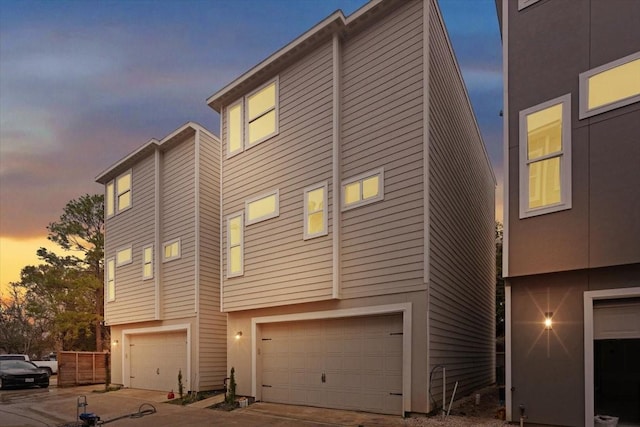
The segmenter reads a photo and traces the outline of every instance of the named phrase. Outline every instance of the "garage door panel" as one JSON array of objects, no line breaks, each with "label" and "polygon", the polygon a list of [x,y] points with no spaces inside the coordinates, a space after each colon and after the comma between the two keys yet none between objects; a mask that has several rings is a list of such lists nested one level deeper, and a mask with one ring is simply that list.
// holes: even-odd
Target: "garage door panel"
[{"label": "garage door panel", "polygon": [[134,388],[165,391],[177,388],[178,371],[182,371],[184,384],[189,386],[189,380],[187,376],[187,336],[185,331],[178,331],[174,332],[168,332],[148,334],[131,335],[129,339],[130,349],[129,365],[130,369],[130,386]]},{"label": "garage door panel", "polygon": [[[402,396],[392,395],[402,391],[402,315],[315,320],[289,323],[286,327],[282,324],[261,324],[262,337],[271,341],[263,341],[262,377],[263,384],[272,386],[263,388],[262,399],[266,401],[345,409],[364,410],[383,413],[402,414]],[[282,370],[289,371],[287,376]],[[278,343],[277,350],[273,344]]]}]

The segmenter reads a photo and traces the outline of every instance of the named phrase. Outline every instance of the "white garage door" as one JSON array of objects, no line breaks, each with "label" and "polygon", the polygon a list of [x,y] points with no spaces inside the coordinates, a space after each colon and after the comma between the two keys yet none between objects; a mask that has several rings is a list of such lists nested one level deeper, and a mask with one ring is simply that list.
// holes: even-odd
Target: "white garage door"
[{"label": "white garage door", "polygon": [[130,348],[130,388],[166,391],[174,390],[177,394],[178,388],[178,372],[182,371],[185,391],[189,390],[189,384],[187,370],[187,335],[185,331],[130,335]]},{"label": "white garage door", "polygon": [[402,314],[382,316],[346,318],[267,324],[261,325],[262,380],[262,401],[284,403],[391,414],[402,414]]},{"label": "white garage door", "polygon": [[640,299],[634,298],[626,299],[604,301],[597,301],[593,308],[594,328],[594,339],[635,339],[640,338]]}]

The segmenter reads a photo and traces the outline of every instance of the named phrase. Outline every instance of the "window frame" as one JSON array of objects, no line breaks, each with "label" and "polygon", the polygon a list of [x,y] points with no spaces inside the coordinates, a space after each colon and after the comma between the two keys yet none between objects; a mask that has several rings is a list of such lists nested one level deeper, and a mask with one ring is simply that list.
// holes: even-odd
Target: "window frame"
[{"label": "window frame", "polygon": [[579,119],[583,119],[607,112],[619,108],[638,102],[640,102],[640,94],[634,95],[603,105],[590,109],[588,108],[589,92],[589,79],[594,76],[636,60],[640,60],[640,51],[632,54],[584,72],[579,74]]},{"label": "window frame", "polygon": [[[571,209],[572,205],[572,193],[571,184],[572,180],[571,157],[572,146],[571,141],[571,93],[544,102],[520,111],[519,118],[519,218],[523,219],[560,211]],[[537,162],[554,158],[560,158],[560,202],[550,205],[534,208],[529,208],[529,186],[528,165],[533,162],[528,161],[528,132],[526,121],[528,115],[550,108],[559,104],[562,105],[561,153],[544,156],[535,160]]]},{"label": "window frame", "polygon": [[[244,211],[239,211],[227,216],[225,224],[226,226],[226,272],[226,279],[243,276],[244,274],[244,230],[245,224]],[[230,221],[239,217],[240,219],[240,241],[239,245],[235,245],[232,247],[240,246],[240,271],[236,273],[231,273],[231,248]]]},{"label": "window frame", "polygon": [[[181,240],[180,238],[176,238],[167,241],[163,243],[162,247],[162,251],[163,263],[172,261],[181,258]],[[177,243],[178,247],[178,251],[177,255],[175,255],[167,257],[166,254],[166,248]]]},{"label": "window frame", "polygon": [[[127,265],[132,264],[133,260],[133,250],[132,245],[127,245],[129,246],[123,246],[116,250],[116,257],[115,255],[116,263],[116,267],[119,267]],[[129,251],[130,257],[129,259],[123,262],[120,262],[119,257],[120,253],[124,251]]]},{"label": "window frame", "polygon": [[[303,209],[304,213],[303,230],[303,240],[307,240],[328,235],[328,183],[325,181],[305,188],[303,192]],[[321,231],[314,233],[310,233],[308,229],[308,217],[309,217],[307,197],[309,193],[319,189],[323,189],[323,207],[321,211],[323,214],[323,227]],[[311,213],[320,212],[320,209]]]},{"label": "window frame", "polygon": [[[252,148],[273,137],[279,134],[279,75],[268,81],[246,95],[244,96],[243,101],[242,115],[243,121],[243,146],[245,150]],[[249,126],[251,122],[249,118],[248,111],[249,98],[271,85],[271,84],[275,84],[275,97],[273,110],[269,110],[260,114],[251,121],[253,121],[262,117],[272,111],[274,111],[275,121],[274,132],[259,139],[252,143],[249,142]]]},{"label": "window frame", "polygon": [[[142,248],[142,276],[143,280],[146,280],[153,279],[154,275],[154,245],[150,244],[151,245],[147,245]],[[145,254],[147,249],[151,249],[151,258],[149,262],[146,261]],[[151,274],[146,276],[145,271],[145,266],[149,264],[151,267]]]},{"label": "window frame", "polygon": [[[275,189],[275,190],[255,196],[251,198],[245,200],[245,207],[244,212],[246,212],[244,220],[245,220],[244,226],[247,226],[268,220],[279,216],[279,189]],[[272,197],[270,196],[275,196],[275,211],[267,215],[264,215],[255,219],[249,219],[249,206],[250,204],[265,198]]]},{"label": "window frame", "polygon": [[[133,206],[133,180],[132,169],[129,170],[119,175],[115,179],[114,197],[115,203],[115,214],[121,213],[129,209]],[[130,184],[128,190],[121,192],[118,187],[118,180],[127,174],[131,177],[129,178]],[[129,205],[124,208],[120,208],[119,197],[127,192],[131,193],[129,196],[130,200]]]},{"label": "window frame", "polygon": [[114,217],[116,213],[115,200],[115,180],[110,180],[105,186],[105,217],[108,218]]},{"label": "window frame", "polygon": [[[105,271],[104,270],[105,276],[105,285],[106,301],[109,302],[115,301],[115,290],[116,282],[115,284],[116,262],[116,257],[111,257],[106,260]],[[111,270],[113,270],[113,278],[110,274]],[[113,264],[113,268],[110,267],[110,264]],[[112,281],[113,285],[111,287],[110,284]]]},{"label": "window frame", "polygon": [[[245,141],[244,98],[240,98],[225,108],[226,130],[226,159],[230,158],[244,151],[245,147]],[[230,110],[236,106],[240,106],[240,147],[234,151],[231,151],[230,144],[230,138],[229,134],[230,126],[230,119],[229,121]]]},{"label": "window frame", "polygon": [[[345,211],[381,201],[384,200],[384,168],[381,167],[356,176],[345,179],[341,182],[341,210]],[[362,190],[362,182],[367,179],[374,177],[375,176],[379,176],[378,192],[377,196],[366,199],[361,198],[360,201],[348,204],[346,202],[346,193],[345,189],[347,185],[360,181],[361,185],[361,192]]]}]

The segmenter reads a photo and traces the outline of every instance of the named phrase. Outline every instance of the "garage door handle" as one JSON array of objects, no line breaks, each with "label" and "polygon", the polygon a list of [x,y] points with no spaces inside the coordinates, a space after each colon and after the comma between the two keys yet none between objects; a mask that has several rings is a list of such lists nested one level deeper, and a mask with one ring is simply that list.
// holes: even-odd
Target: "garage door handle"
[{"label": "garage door handle", "polygon": [[159,375],[159,368],[157,368],[157,372],[156,370],[157,375]]},{"label": "garage door handle", "polygon": [[322,383],[326,383],[326,377],[325,373],[322,373],[321,378]]}]

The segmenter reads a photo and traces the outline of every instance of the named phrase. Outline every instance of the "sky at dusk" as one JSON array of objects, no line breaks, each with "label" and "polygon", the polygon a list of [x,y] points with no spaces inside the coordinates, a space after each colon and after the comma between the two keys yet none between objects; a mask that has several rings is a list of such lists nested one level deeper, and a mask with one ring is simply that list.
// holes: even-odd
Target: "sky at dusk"
[{"label": "sky at dusk", "polygon": [[[206,98],[338,9],[349,15],[364,4],[365,0],[21,0],[0,1],[0,295],[6,295],[8,282],[17,281],[22,267],[39,263],[34,253],[41,245],[53,250],[55,245],[46,240],[46,226],[59,218],[66,203],[85,194],[101,193],[104,189],[93,180],[101,172],[152,138],[160,139],[188,121],[195,121],[219,136],[219,115],[206,105]],[[498,181],[497,212],[501,219],[502,157],[502,124],[499,113],[502,108],[501,44],[494,0],[439,0],[440,5]]]}]

